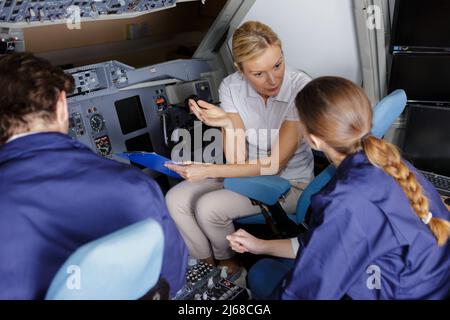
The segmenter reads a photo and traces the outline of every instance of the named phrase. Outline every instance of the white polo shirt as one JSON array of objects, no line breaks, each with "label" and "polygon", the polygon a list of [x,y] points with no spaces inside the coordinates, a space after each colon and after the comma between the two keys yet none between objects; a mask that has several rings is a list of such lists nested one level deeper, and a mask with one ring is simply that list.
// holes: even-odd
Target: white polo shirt
[{"label": "white polo shirt", "polygon": [[[262,158],[270,154],[271,146],[275,136],[272,134],[278,135],[279,130],[285,121],[299,121],[299,116],[295,106],[295,100],[297,93],[312,79],[303,72],[286,68],[284,79],[279,94],[268,99],[266,105],[263,99],[243,77],[239,71],[224,79],[219,89],[221,108],[228,113],[238,113],[243,121],[246,131],[246,136],[248,155],[248,160],[252,160],[257,157]],[[295,153],[286,166],[279,174],[283,178],[301,183],[309,183],[313,178],[313,169],[314,165],[312,152],[309,146],[302,140]]]}]

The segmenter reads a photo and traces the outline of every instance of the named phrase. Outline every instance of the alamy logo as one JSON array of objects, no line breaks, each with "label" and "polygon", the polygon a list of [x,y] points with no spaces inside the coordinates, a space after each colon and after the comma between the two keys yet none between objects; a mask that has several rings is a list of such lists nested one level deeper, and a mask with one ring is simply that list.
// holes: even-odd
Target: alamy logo
[{"label": "alamy logo", "polygon": [[[188,161],[222,164],[226,163],[225,162],[223,150],[222,131],[216,128],[207,129],[203,134],[202,126],[202,122],[195,121],[193,136],[187,129],[178,129],[174,130],[171,137],[171,141],[176,143],[171,152],[171,160],[174,162],[190,162]],[[253,148],[248,151],[248,161],[244,154],[237,154],[236,164],[260,164],[260,175],[273,175],[277,173],[280,167],[279,142],[279,129],[229,129],[226,134],[232,142],[227,148],[227,152],[234,154],[238,145],[247,145],[246,136],[259,148]],[[194,159],[191,159],[192,149],[192,145],[194,145]],[[209,144],[203,147],[203,142],[210,142]]]},{"label": "alamy logo", "polygon": [[366,284],[368,289],[372,290],[377,289],[375,290],[380,290],[381,288],[381,270],[379,266],[375,265],[371,265],[367,268],[366,273],[370,275],[367,280]]},{"label": "alamy logo", "polygon": [[367,9],[368,18],[367,19],[367,26],[369,30],[375,30],[373,29],[381,30],[382,28],[382,11],[380,7],[376,5],[369,5]]},{"label": "alamy logo", "polygon": [[81,29],[81,19],[80,8],[79,6],[71,5],[66,10],[67,15],[66,22],[67,28],[70,30],[77,29]]},{"label": "alamy logo", "polygon": [[67,271],[66,271],[69,276],[68,276],[66,281],[66,285],[69,290],[80,290],[81,288],[81,268],[78,266],[74,265],[70,265],[69,267],[68,265]]}]

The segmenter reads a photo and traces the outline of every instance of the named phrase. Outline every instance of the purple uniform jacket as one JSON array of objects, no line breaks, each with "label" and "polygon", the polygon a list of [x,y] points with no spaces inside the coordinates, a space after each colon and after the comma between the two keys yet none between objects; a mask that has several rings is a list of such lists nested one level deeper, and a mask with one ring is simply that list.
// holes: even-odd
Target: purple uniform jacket
[{"label": "purple uniform jacket", "polygon": [[[358,153],[345,159],[328,185],[312,199],[313,220],[312,231],[299,238],[300,246],[294,269],[283,288],[282,299],[340,299],[344,297],[355,299],[441,299],[448,296],[450,287],[450,241],[440,248],[429,227],[423,223],[412,209],[403,191],[396,181],[382,170],[371,165],[364,153]],[[434,216],[450,221],[450,214],[432,185],[409,164],[407,165],[416,173],[417,178],[430,202],[430,210]]]},{"label": "purple uniform jacket", "polygon": [[161,276],[168,280],[172,297],[184,283],[187,260],[187,249],[173,221],[169,216],[162,193],[156,182],[138,170],[94,154],[90,149],[66,135],[55,133],[39,133],[16,139],[0,147],[0,299],[40,299],[44,297],[52,279],[65,260],[80,246],[110,233],[147,218],[154,218],[164,229],[165,244]]}]

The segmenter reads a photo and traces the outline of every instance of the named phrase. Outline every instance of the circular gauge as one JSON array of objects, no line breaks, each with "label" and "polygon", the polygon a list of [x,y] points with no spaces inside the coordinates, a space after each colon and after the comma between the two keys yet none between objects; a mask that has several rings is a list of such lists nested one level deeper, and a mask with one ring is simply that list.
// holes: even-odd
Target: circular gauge
[{"label": "circular gauge", "polygon": [[103,130],[105,126],[105,121],[102,115],[98,114],[94,114],[90,119],[90,124],[93,131],[93,132],[97,132],[97,133]]}]

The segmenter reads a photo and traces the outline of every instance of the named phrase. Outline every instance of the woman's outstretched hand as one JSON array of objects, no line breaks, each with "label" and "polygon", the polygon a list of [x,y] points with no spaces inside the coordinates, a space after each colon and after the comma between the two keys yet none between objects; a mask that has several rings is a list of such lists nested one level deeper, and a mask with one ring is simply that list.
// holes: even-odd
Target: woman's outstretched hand
[{"label": "woman's outstretched hand", "polygon": [[201,163],[196,163],[186,162],[182,164],[176,164],[168,162],[165,165],[167,168],[178,173],[182,177],[188,181],[193,182],[200,181],[205,179],[210,178],[211,172],[210,170],[213,168],[213,164]]},{"label": "woman's outstretched hand", "polygon": [[233,128],[233,124],[231,120],[227,114],[224,110],[214,105],[201,100],[199,100],[196,102],[190,98],[189,103],[190,109],[198,119],[208,126],[224,128]]}]

